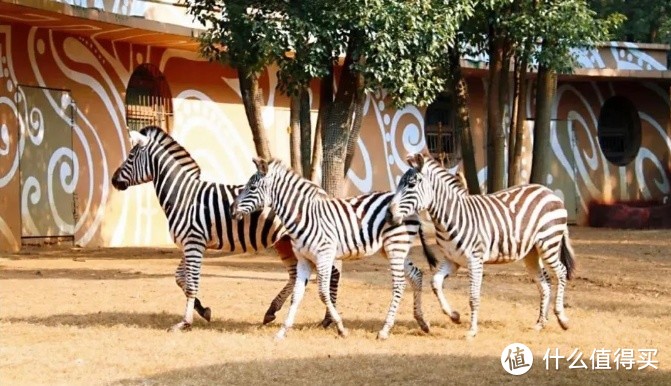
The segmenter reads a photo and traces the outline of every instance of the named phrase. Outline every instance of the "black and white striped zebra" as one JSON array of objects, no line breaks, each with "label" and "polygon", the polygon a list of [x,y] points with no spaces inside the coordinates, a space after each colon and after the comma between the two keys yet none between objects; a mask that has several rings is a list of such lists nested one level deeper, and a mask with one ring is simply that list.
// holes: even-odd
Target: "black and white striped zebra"
[{"label": "black and white striped zebra", "polygon": [[[289,311],[284,324],[276,335],[276,339],[283,339],[293,323],[313,266],[316,267],[320,298],[325,304],[341,336],[346,336],[347,332],[340,317],[330,300],[328,283],[331,275],[330,268],[336,260],[368,256],[382,250],[389,260],[391,268],[393,295],[384,325],[377,337],[386,340],[394,323],[396,312],[405,287],[404,275],[410,282],[414,291],[414,317],[424,332],[429,332],[429,327],[423,317],[421,305],[422,272],[406,258],[416,234],[421,231],[418,216],[411,216],[396,225],[390,225],[385,220],[388,205],[393,196],[392,192],[372,193],[346,199],[332,198],[321,188],[292,171],[280,161],[254,158],[258,171],[250,179],[235,201],[233,211],[234,215],[241,216],[268,207],[272,208],[282,220],[292,239],[293,250],[298,258],[297,278]],[[432,255],[428,254],[427,259],[435,265]]]},{"label": "black and white striped zebra", "polygon": [[[153,181],[158,200],[167,217],[169,229],[174,242],[182,248],[183,256],[175,274],[176,282],[187,297],[186,310],[182,321],[174,326],[170,330],[189,329],[192,323],[194,309],[209,322],[211,315],[210,308],[205,308],[197,298],[203,254],[206,248],[222,250],[232,253],[263,250],[274,245],[289,273],[289,281],[272,302],[264,317],[264,325],[275,319],[275,313],[280,309],[294,287],[297,261],[291,248],[290,239],[280,221],[270,209],[236,220],[231,216],[230,205],[243,186],[239,185],[226,185],[201,180],[199,166],[186,149],[160,128],[149,125],[138,132],[130,131],[132,148],[127,158],[112,176],[112,185],[119,190],[124,190],[131,186]],[[333,274],[334,302],[340,272],[334,267]],[[322,323],[325,327],[331,323],[328,314]]]},{"label": "black and white striped zebra", "polygon": [[483,264],[507,263],[523,259],[529,274],[537,284],[541,293],[540,314],[535,328],[541,330],[547,322],[547,314],[551,293],[551,281],[545,268],[549,267],[555,274],[558,280],[554,311],[562,328],[568,329],[568,318],[565,313],[563,300],[566,281],[572,277],[575,266],[573,249],[570,244],[567,222],[567,213],[563,201],[548,188],[537,184],[528,184],[485,195],[469,195],[459,179],[451,174],[436,161],[421,154],[411,154],[407,159],[411,167],[401,178],[394,198],[390,206],[389,215],[392,223],[399,223],[408,216],[427,209],[435,225],[437,242],[445,256],[433,278],[432,287],[441,304],[443,311],[455,322],[459,322],[459,314],[452,310],[442,291],[443,279],[464,265],[469,269],[470,291],[471,326],[467,336],[474,337],[478,330],[478,313],[483,272]]}]

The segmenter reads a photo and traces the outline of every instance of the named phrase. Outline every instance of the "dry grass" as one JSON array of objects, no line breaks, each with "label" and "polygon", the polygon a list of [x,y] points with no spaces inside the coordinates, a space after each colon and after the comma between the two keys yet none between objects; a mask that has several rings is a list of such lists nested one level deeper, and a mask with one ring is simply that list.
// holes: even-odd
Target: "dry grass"
[{"label": "dry grass", "polygon": [[[334,329],[325,331],[315,326],[324,314],[314,283],[310,284],[297,318],[297,326],[283,343],[275,343],[272,338],[279,325],[259,326],[268,302],[282,286],[286,277],[281,266],[272,256],[240,257],[218,257],[214,253],[204,264],[201,299],[214,310],[211,324],[198,319],[191,333],[168,334],[165,329],[179,320],[185,302],[172,277],[178,256],[177,250],[139,249],[71,250],[32,252],[0,258],[0,383],[4,385],[39,384],[253,384],[274,382],[311,385],[333,383],[362,384],[438,383],[473,384],[568,384],[591,385],[635,383],[659,385],[671,383],[671,231],[626,232],[575,228],[572,232],[579,263],[578,277],[569,284],[567,295],[572,328],[563,332],[553,318],[545,331],[538,333],[531,330],[537,314],[538,293],[520,263],[487,267],[484,281],[480,334],[472,342],[462,338],[469,325],[453,325],[441,312],[425,280],[425,314],[432,323],[431,335],[422,334],[413,320],[410,291],[406,292],[390,341],[378,342],[374,338],[383,321],[390,298],[390,279],[385,259],[378,256],[362,261],[346,262],[338,306],[352,335],[346,339],[337,338]],[[564,362],[560,371],[545,371],[542,356],[548,348],[558,348],[566,356],[576,347],[585,353],[587,366],[591,351],[598,348],[658,348],[659,370],[569,370]],[[500,364],[501,350],[511,342],[526,343],[535,353],[535,366],[524,376],[514,377],[505,373]],[[465,270],[445,284],[448,297],[466,320],[468,316]],[[416,247],[414,260],[428,271]],[[286,305],[278,319],[286,316]]]}]

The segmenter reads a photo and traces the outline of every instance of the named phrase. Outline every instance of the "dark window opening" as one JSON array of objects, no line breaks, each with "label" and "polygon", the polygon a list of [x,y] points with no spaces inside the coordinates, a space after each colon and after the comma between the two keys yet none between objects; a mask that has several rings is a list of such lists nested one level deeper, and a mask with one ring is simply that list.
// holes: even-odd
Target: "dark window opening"
[{"label": "dark window opening", "polygon": [[615,96],[606,100],[601,109],[598,124],[598,139],[601,150],[608,161],[617,165],[622,166],[626,165],[636,157],[641,144],[641,127],[640,120],[637,109],[629,99],[621,96]]},{"label": "dark window opening", "polygon": [[166,131],[170,131],[173,115],[172,96],[167,82],[164,76],[156,66],[151,64],[145,63],[136,68],[129,81],[126,93],[126,124],[130,130],[139,130],[144,127],[150,125],[154,125],[160,127]]},{"label": "dark window opening", "polygon": [[439,161],[444,166],[451,167],[457,164],[461,160],[459,141],[457,133],[454,128],[454,116],[452,106],[452,100],[449,95],[442,92],[432,104],[427,107],[425,118],[425,138],[428,149],[433,158]]}]

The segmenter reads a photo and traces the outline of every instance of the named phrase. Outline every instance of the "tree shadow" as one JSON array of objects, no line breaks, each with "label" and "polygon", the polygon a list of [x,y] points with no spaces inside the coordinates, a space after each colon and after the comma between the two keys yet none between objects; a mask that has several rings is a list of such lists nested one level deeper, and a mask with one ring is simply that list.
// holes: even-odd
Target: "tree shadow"
[{"label": "tree shadow", "polygon": [[[69,269],[65,268],[61,269],[8,269],[4,267],[0,267],[0,280],[5,280],[14,279],[19,280],[62,279],[85,280],[131,280],[153,278],[174,278],[174,274],[161,274],[147,273],[139,271],[115,269],[91,269],[81,268]],[[217,274],[204,272],[200,274],[202,278],[212,277],[230,279],[254,280],[276,282],[286,282],[289,277],[283,278],[261,277],[252,275],[234,274]]]},{"label": "tree shadow", "polygon": [[541,356],[534,356],[534,362],[529,372],[520,376],[509,375],[503,370],[499,356],[442,355],[438,354],[408,355],[403,353],[358,354],[343,356],[331,356],[325,346],[325,354],[319,357],[296,359],[277,359],[261,361],[231,361],[214,365],[193,367],[159,373],[144,377],[115,381],[111,385],[170,385],[255,384],[330,385],[372,385],[427,384],[484,385],[510,383],[525,385],[557,384],[578,385],[623,384],[627,383],[659,385],[668,383],[671,378],[668,373],[660,370],[605,370],[598,371],[569,369],[567,364],[558,371],[546,369]]},{"label": "tree shadow", "polygon": [[126,280],[150,278],[161,278],[174,277],[174,274],[156,274],[146,273],[139,271],[134,271],[115,269],[92,269],[80,268],[70,269],[66,268],[60,269],[51,269],[47,268],[33,269],[8,269],[3,266],[0,270],[0,279],[38,280],[41,279],[63,279],[86,280]]},{"label": "tree shadow", "polygon": [[[137,313],[133,312],[100,312],[84,314],[59,314],[41,317],[0,318],[3,322],[24,323],[53,327],[69,326],[82,328],[124,326],[146,329],[165,330],[181,320],[181,315],[176,313],[156,312]],[[214,330],[237,332],[249,332],[257,329],[261,326],[262,314],[259,315],[259,323],[245,322],[233,319],[219,318],[214,314],[213,320],[209,323],[199,319],[198,315],[194,315],[194,329]]]},{"label": "tree shadow", "polygon": [[[1,322],[18,323],[24,323],[49,327],[59,327],[66,326],[82,328],[124,326],[144,329],[165,330],[181,320],[181,315],[176,313],[156,312],[100,312],[84,314],[59,314],[42,317],[16,317],[0,318]],[[213,318],[211,322],[207,322],[194,315],[193,330],[210,330],[223,332],[247,334],[261,330],[268,330],[268,336],[271,337],[281,325],[285,315],[280,312],[274,322],[264,326],[262,322],[263,316],[263,310],[259,310],[258,322],[248,321],[227,317],[225,308],[213,310]],[[385,321],[382,316],[378,319],[344,319],[345,326],[350,330],[371,333],[377,333],[382,327]],[[314,320],[306,322],[296,323],[292,328],[296,330],[312,329],[316,330],[324,330],[324,334],[336,336],[335,326],[324,329],[319,325],[324,314],[315,310]],[[423,335],[415,320],[402,320],[396,322],[392,334],[396,331],[398,335]]]},{"label": "tree shadow", "polygon": [[94,259],[98,260],[123,259],[179,259],[182,255],[182,251],[176,247],[116,247],[94,248],[64,247],[66,246],[36,247],[25,246],[20,252],[6,254],[2,256],[11,260],[36,259]]}]

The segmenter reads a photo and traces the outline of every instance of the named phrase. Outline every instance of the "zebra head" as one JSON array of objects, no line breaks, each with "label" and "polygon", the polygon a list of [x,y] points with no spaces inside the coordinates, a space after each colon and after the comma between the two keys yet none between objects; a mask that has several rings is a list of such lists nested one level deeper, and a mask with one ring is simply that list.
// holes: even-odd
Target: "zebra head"
[{"label": "zebra head", "polygon": [[131,142],[132,148],[127,158],[117,169],[114,173],[111,181],[113,186],[117,189],[122,191],[132,186],[152,181],[153,177],[149,167],[150,162],[149,151],[149,146],[150,138],[136,131],[130,131]]},{"label": "zebra head", "polygon": [[406,217],[417,213],[428,208],[433,198],[433,195],[429,179],[422,173],[424,167],[425,161],[424,155],[418,153],[416,154],[409,154],[406,159],[411,167],[407,170],[400,180],[393,198],[389,206],[387,216],[387,221],[395,225],[399,225]]},{"label": "zebra head", "polygon": [[257,172],[253,174],[235,199],[232,206],[231,211],[232,216],[239,220],[244,216],[265,208],[269,200],[269,192],[268,161],[261,158],[254,158],[253,161],[257,168]]}]

